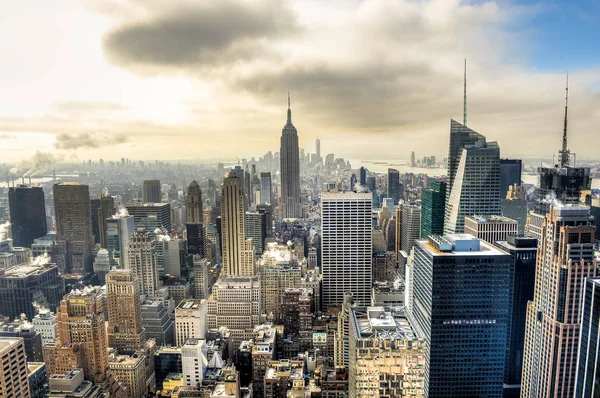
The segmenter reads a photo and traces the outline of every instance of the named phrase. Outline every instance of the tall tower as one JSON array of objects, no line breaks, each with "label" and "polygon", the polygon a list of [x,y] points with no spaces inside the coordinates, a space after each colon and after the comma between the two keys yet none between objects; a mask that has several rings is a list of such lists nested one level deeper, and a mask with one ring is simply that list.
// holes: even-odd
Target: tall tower
[{"label": "tall tower", "polygon": [[252,276],[255,274],[254,257],[254,248],[251,240],[245,240],[245,225],[244,194],[240,179],[234,173],[228,173],[223,182],[221,201],[221,230],[223,261],[223,273],[227,275],[236,276]]},{"label": "tall tower", "polygon": [[194,254],[205,255],[205,233],[203,221],[203,208],[202,193],[199,185],[194,179],[188,188],[187,196],[186,200],[187,218],[186,228],[187,232],[188,253]]},{"label": "tall tower", "polygon": [[272,183],[271,176],[271,172],[262,172],[260,175],[260,204],[273,205]]},{"label": "tall tower", "polygon": [[321,163],[321,143],[319,138],[317,137],[316,141],[315,142],[316,155],[317,163]]},{"label": "tall tower", "polygon": [[[496,215],[501,214],[500,175],[499,161],[500,157],[500,148],[496,142],[486,142],[485,137],[471,130],[465,131],[463,126],[452,120],[451,145],[451,156],[455,157],[449,159],[449,166],[456,168],[449,171],[450,179],[449,186],[450,190],[446,206],[444,226],[445,234],[460,233],[464,232],[464,217],[475,214],[482,215]],[[456,142],[463,143],[462,147],[457,145],[453,153],[453,146]],[[473,143],[465,143],[474,138],[478,139]],[[455,126],[460,128],[457,134],[454,130]]]},{"label": "tall tower", "polygon": [[13,246],[18,247],[31,247],[34,239],[45,236],[47,232],[44,193],[41,187],[36,187],[21,185],[16,187],[10,187],[8,195],[9,199],[11,227],[13,239]]},{"label": "tall tower", "polygon": [[57,258],[57,264],[62,273],[83,273],[91,271],[92,267],[91,251],[94,243],[92,232],[89,187],[75,182],[56,183],[53,188],[57,232],[56,243],[58,251]]},{"label": "tall tower", "polygon": [[106,283],[108,314],[108,342],[109,346],[116,349],[121,353],[131,354],[137,350],[141,349],[146,339],[146,335],[145,330],[142,326],[140,288],[136,274],[130,269],[126,270],[113,270],[106,275]]},{"label": "tall tower", "polygon": [[298,135],[296,129],[292,123],[289,93],[288,99],[287,122],[282,131],[280,153],[281,187],[281,205],[283,218],[299,218],[301,213],[300,210],[300,176]]},{"label": "tall tower", "polygon": [[102,248],[107,248],[107,219],[112,216],[116,213],[116,209],[114,203],[114,198],[109,194],[107,190],[104,190],[101,196],[100,201],[100,207],[98,211],[99,242]]},{"label": "tall tower", "polygon": [[351,292],[355,300],[365,304],[370,303],[370,298],[372,283],[372,260],[371,193],[363,193],[330,191],[322,194],[322,215],[321,220],[322,242],[321,263],[323,271],[323,306],[325,310],[333,306],[342,307],[345,293]]},{"label": "tall tower", "polygon": [[136,274],[141,286],[141,293],[152,296],[156,293],[159,287],[158,274],[158,265],[154,247],[163,243],[159,241],[151,241],[146,233],[134,232],[130,239],[127,252],[128,258],[128,267]]},{"label": "tall tower", "polygon": [[108,252],[111,269],[113,267],[121,269],[129,269],[127,251],[131,235],[135,232],[134,217],[129,215],[116,214],[107,220],[107,244],[106,248]]},{"label": "tall tower", "polygon": [[[455,177],[461,158],[461,153],[463,148],[468,145],[475,145],[476,141],[485,140],[484,136],[466,127],[467,126],[451,119],[451,125],[448,160],[448,184],[447,193],[451,192]],[[449,193],[446,198],[448,201],[449,197]]]},{"label": "tall tower", "polygon": [[588,207],[584,206],[558,204],[553,206],[542,227],[542,232],[538,247],[534,296],[527,308],[521,391],[522,397],[574,397],[578,347],[580,336],[583,293],[583,282],[586,278],[597,276],[597,260],[594,255],[593,245],[595,229]]},{"label": "tall tower", "polygon": [[430,188],[421,190],[422,211],[421,218],[421,237],[425,239],[432,235],[443,235],[444,225],[444,219],[446,196],[446,192],[447,184],[444,182],[432,182]]},{"label": "tall tower", "polygon": [[143,203],[160,203],[162,198],[161,197],[161,186],[159,180],[143,180]]},{"label": "tall tower", "polygon": [[387,194],[388,198],[392,198],[395,206],[398,204],[401,197],[401,186],[400,182],[399,171],[395,169],[388,168],[388,185],[387,190],[388,188]]}]

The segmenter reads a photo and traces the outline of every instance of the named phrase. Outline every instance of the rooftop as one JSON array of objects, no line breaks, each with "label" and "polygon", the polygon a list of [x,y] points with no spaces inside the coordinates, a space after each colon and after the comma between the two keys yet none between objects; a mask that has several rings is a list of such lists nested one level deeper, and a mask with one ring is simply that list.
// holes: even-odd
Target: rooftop
[{"label": "rooftop", "polygon": [[506,255],[506,253],[485,241],[477,238],[469,234],[451,234],[444,236],[434,235],[425,240],[418,240],[417,244],[423,247],[434,255],[443,256],[459,255],[462,256],[479,256]]},{"label": "rooftop", "polygon": [[518,222],[517,221],[507,217],[496,215],[483,215],[485,216],[477,215],[473,215],[471,216],[466,216],[465,219],[466,220],[468,219],[478,223],[512,223],[516,224]]},{"label": "rooftop", "polygon": [[394,307],[373,306],[369,307],[351,307],[351,320],[359,334],[358,338],[368,338],[375,337],[385,339],[416,339],[417,337],[405,315],[404,311],[399,307]]},{"label": "rooftop", "polygon": [[206,301],[207,300],[201,300],[185,299],[187,300],[182,300],[179,304],[176,309],[193,310],[201,308],[202,306]]}]

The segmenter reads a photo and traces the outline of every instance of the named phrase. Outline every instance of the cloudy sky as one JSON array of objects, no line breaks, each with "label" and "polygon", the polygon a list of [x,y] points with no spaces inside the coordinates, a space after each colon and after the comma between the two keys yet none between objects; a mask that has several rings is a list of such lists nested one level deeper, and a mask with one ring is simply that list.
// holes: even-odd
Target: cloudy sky
[{"label": "cloudy sky", "polygon": [[353,158],[405,158],[414,149],[418,155],[444,156],[447,151],[450,118],[462,120],[463,62],[468,59],[468,126],[499,142],[503,156],[549,156],[559,148],[562,130],[565,74],[570,73],[569,125],[571,149],[581,156],[597,156],[600,121],[600,0],[569,1],[345,0],[312,1],[260,0],[83,0],[78,2],[21,0],[3,4],[0,19],[0,147],[4,149],[0,163],[27,159],[36,151],[49,152],[61,158],[206,159],[258,156],[268,150],[277,150],[285,116],[288,88],[292,96],[293,121],[299,131],[300,145],[312,153],[316,136],[322,139],[322,150]]}]

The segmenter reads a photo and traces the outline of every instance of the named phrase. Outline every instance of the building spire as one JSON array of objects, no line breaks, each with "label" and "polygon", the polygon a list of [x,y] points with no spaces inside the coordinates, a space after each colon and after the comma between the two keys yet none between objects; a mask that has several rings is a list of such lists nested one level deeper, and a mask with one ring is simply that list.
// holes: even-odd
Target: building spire
[{"label": "building spire", "polygon": [[464,64],[464,92],[463,113],[463,125],[466,126],[467,124],[467,64],[466,59],[465,57]]},{"label": "building spire", "polygon": [[288,89],[288,102],[287,119],[287,125],[292,125],[291,112],[291,108],[290,93]]},{"label": "building spire", "polygon": [[568,72],[566,77],[565,98],[565,112],[564,119],[563,136],[561,153],[561,167],[567,166],[570,162],[570,152],[568,149],[567,133],[568,111]]}]

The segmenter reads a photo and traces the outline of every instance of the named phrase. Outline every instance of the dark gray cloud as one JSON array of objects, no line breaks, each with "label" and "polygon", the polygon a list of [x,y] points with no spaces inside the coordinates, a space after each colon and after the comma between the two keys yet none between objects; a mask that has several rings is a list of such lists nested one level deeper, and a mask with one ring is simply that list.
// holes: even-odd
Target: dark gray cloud
[{"label": "dark gray cloud", "polygon": [[127,136],[123,134],[86,133],[74,134],[62,133],[57,135],[53,148],[65,150],[70,150],[82,148],[98,148],[127,142]]},{"label": "dark gray cloud", "polygon": [[109,58],[115,63],[128,67],[167,67],[175,69],[197,69],[207,65],[218,66],[265,55],[268,51],[265,42],[271,38],[284,36],[297,29],[294,15],[280,0],[263,0],[250,2],[237,0],[218,0],[174,5],[169,11],[132,23],[126,23],[109,32],[104,39],[104,49]]}]

